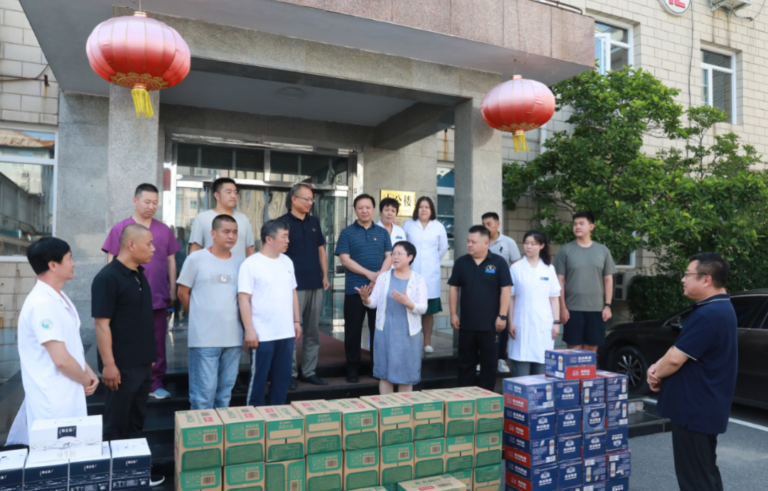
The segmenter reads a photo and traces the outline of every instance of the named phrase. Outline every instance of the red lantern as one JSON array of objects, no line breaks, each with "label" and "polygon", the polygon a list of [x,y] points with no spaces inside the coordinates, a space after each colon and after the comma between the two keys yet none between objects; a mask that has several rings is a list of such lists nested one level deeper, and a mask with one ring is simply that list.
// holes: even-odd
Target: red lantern
[{"label": "red lantern", "polygon": [[515,75],[512,79],[493,88],[485,95],[481,104],[481,113],[486,123],[490,126],[501,131],[510,132],[514,135],[513,139],[516,153],[523,149],[528,151],[525,132],[538,128],[551,119],[555,108],[555,97],[546,85],[536,81],[523,79],[521,75]]},{"label": "red lantern", "polygon": [[131,16],[111,18],[95,27],[86,44],[87,55],[92,69],[101,77],[111,83],[131,89],[138,116],[152,117],[154,113],[150,101],[148,91],[172,87],[180,82],[186,77],[190,70],[191,58],[189,47],[177,31],[162,22],[148,18],[146,13],[138,11]]}]

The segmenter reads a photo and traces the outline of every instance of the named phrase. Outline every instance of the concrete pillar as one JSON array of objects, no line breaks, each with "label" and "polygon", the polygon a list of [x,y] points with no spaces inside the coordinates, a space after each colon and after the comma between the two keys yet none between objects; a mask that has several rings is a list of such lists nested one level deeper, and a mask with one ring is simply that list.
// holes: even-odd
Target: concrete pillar
[{"label": "concrete pillar", "polygon": [[495,211],[501,216],[503,208],[502,199],[502,142],[501,133],[489,127],[482,118],[480,110],[481,99],[474,98],[457,106],[455,114],[455,235],[454,243],[456,258],[466,253],[466,240],[469,228],[473,225],[481,223],[481,217],[484,212]]},{"label": "concrete pillar", "polygon": [[109,142],[107,188],[106,232],[116,223],[132,215],[134,211],[132,200],[136,186],[142,183],[163,184],[158,181],[159,115],[160,107],[158,90],[150,92],[150,98],[154,112],[153,118],[137,118],[132,96],[130,90],[111,84],[109,103]]}]

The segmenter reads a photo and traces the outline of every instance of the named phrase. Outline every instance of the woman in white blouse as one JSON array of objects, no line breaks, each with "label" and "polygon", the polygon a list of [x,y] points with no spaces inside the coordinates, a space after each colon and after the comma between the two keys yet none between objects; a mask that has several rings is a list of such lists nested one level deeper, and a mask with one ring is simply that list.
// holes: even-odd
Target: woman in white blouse
[{"label": "woman in white blouse", "polygon": [[428,291],[428,308],[422,318],[422,324],[424,336],[424,351],[431,354],[434,350],[431,345],[431,340],[434,323],[434,314],[442,311],[440,296],[441,292],[441,261],[448,250],[448,241],[446,229],[437,219],[435,205],[431,198],[422,195],[417,201],[412,220],[405,221],[403,228],[406,234],[407,241],[413,244],[418,252],[411,269],[425,277]]},{"label": "woman in white blouse", "polygon": [[510,267],[513,284],[508,314],[510,339],[508,346],[510,359],[515,360],[516,376],[544,374],[544,352],[554,348],[554,340],[560,332],[559,309],[559,299],[561,288],[551,258],[548,238],[543,232],[532,230],[526,233],[523,238],[525,257]]}]

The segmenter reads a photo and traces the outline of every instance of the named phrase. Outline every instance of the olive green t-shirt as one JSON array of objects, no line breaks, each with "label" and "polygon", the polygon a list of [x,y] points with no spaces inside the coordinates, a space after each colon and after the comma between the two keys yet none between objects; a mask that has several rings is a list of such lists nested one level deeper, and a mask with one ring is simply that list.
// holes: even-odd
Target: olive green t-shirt
[{"label": "olive green t-shirt", "polygon": [[616,270],[614,261],[608,248],[602,244],[594,242],[588,247],[581,247],[574,241],[561,247],[555,258],[554,264],[557,275],[565,275],[565,301],[567,309],[572,311],[597,312],[604,310],[605,296],[603,277],[615,274]]}]

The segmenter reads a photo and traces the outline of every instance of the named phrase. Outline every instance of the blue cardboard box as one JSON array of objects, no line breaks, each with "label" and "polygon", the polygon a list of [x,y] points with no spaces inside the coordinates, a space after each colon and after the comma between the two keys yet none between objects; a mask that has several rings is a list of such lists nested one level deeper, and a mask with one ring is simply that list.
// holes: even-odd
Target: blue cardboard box
[{"label": "blue cardboard box", "polygon": [[110,491],[111,465],[111,450],[108,442],[102,442],[102,455],[98,457],[81,457],[70,459],[69,482],[69,491]]},{"label": "blue cardboard box", "polygon": [[604,404],[606,402],[605,393],[605,379],[603,378],[593,377],[595,378],[583,379],[581,381],[581,401],[582,405]]},{"label": "blue cardboard box", "polygon": [[561,408],[573,407],[581,405],[580,396],[580,380],[566,380],[545,376],[541,376],[541,378],[549,382],[553,383],[554,393],[554,406],[556,409]]},{"label": "blue cardboard box", "polygon": [[558,485],[560,489],[576,486],[581,486],[583,483],[583,463],[581,459],[576,460],[561,462],[558,465]]},{"label": "blue cardboard box", "polygon": [[602,456],[592,458],[584,459],[584,484],[588,484],[596,482],[601,482],[606,480],[606,471],[607,473],[606,459]]},{"label": "blue cardboard box", "polygon": [[588,378],[594,378],[596,373],[597,353],[585,350],[562,349],[564,350],[545,350],[545,375],[551,377],[568,380],[574,380]]},{"label": "blue cardboard box", "polygon": [[606,422],[605,418],[606,414],[606,404],[597,404],[595,405],[583,406],[583,431],[584,433],[600,430],[606,428]]},{"label": "blue cardboard box", "polygon": [[582,418],[583,408],[581,406],[557,410],[557,435],[573,434],[582,432]]},{"label": "blue cardboard box", "polygon": [[558,491],[583,491],[583,486],[572,486],[574,487],[562,488]]},{"label": "blue cardboard box", "polygon": [[543,465],[557,462],[556,441],[554,437],[537,440],[530,440],[516,439],[523,445],[520,447],[504,447],[504,455],[507,460],[532,467],[537,467]]},{"label": "blue cardboard box", "polygon": [[582,487],[582,491],[606,491],[606,484],[608,484],[604,481],[602,482],[592,483],[583,485]]},{"label": "blue cardboard box", "polygon": [[504,401],[505,407],[515,409],[524,412],[539,412],[543,410],[550,410],[554,409],[554,388],[552,383],[539,376],[526,376],[503,379]]},{"label": "blue cardboard box", "polygon": [[112,454],[112,490],[120,489],[125,491],[133,489],[142,490],[150,490],[150,482],[151,454],[146,439],[139,439],[117,440],[109,442]]},{"label": "blue cardboard box", "polygon": [[562,461],[578,459],[582,458],[582,448],[583,434],[571,434],[569,435],[557,435],[557,455],[558,461]]},{"label": "blue cardboard box", "polygon": [[30,454],[27,459],[24,470],[23,491],[67,491],[68,482],[69,462],[67,459],[61,460],[48,460],[41,462],[37,459],[48,459],[48,455],[38,454]]},{"label": "blue cardboard box", "polygon": [[627,478],[631,476],[631,451],[627,451],[607,455],[608,476],[608,480]]},{"label": "blue cardboard box", "polygon": [[623,478],[621,479],[611,480],[604,483],[605,484],[604,491],[629,491],[629,478]]},{"label": "blue cardboard box", "polygon": [[606,430],[602,430],[596,432],[588,433],[584,433],[583,446],[583,458],[586,459],[606,455]]},{"label": "blue cardboard box", "polygon": [[506,486],[505,487],[506,491],[556,491],[558,488],[558,473],[557,464],[549,464],[549,465],[531,468],[532,467],[519,467],[517,472],[513,472],[507,471],[505,477]]},{"label": "blue cardboard box", "polygon": [[26,449],[20,449],[18,450],[13,450],[0,453],[0,491],[22,491],[24,474],[24,468],[28,453]]},{"label": "blue cardboard box", "polygon": [[618,426],[620,427],[608,428],[606,431],[606,453],[614,453],[628,450],[628,426]]},{"label": "blue cardboard box", "polygon": [[607,371],[597,370],[597,376],[605,379],[605,386],[606,402],[613,402],[619,400],[628,400],[628,377],[625,375]]},{"label": "blue cardboard box", "polygon": [[547,410],[540,412],[525,412],[506,407],[505,412],[504,431],[521,438],[533,440],[550,437],[554,437],[556,433],[556,413],[552,410]]},{"label": "blue cardboard box", "polygon": [[606,404],[606,427],[609,428],[628,425],[628,401],[614,401]]}]

